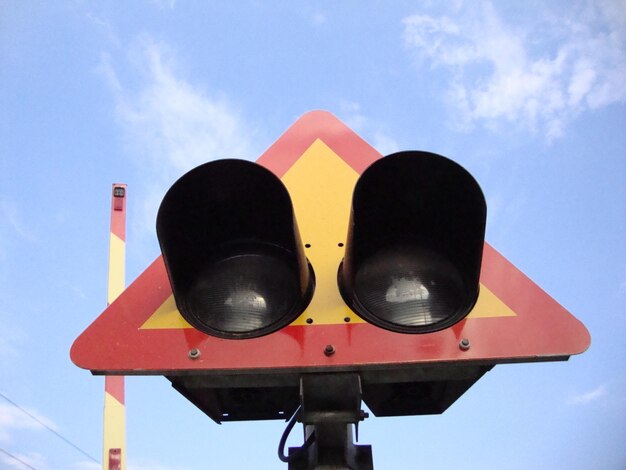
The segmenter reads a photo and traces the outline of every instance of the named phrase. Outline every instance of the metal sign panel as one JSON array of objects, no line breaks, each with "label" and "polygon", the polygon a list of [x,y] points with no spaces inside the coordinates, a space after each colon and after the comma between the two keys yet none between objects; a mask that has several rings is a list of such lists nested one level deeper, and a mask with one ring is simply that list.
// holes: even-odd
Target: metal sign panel
[{"label": "metal sign panel", "polygon": [[175,375],[191,371],[206,373],[263,372],[310,370],[345,370],[396,365],[449,363],[490,364],[565,359],[586,350],[590,343],[589,333],[580,322],[488,244],[484,248],[479,300],[469,315],[451,328],[428,334],[394,333],[364,322],[343,303],[337,285],[337,270],[343,256],[353,186],[361,172],[382,155],[332,115],[320,110],[301,116],[257,161],[280,177],[289,190],[307,256],[315,270],[316,288],[311,304],[291,325],[266,336],[246,340],[224,339],[209,336],[191,327],[182,317],[176,308],[162,258],[158,258],[76,340],[71,350],[73,363],[97,374]]}]

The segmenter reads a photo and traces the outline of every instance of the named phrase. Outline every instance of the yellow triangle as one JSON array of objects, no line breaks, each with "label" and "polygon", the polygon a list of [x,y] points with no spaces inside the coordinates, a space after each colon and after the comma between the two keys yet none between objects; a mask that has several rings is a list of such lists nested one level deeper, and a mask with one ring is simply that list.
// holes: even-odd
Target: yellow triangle
[{"label": "yellow triangle", "polygon": [[141,327],[140,329],[170,329],[193,328],[181,315],[177,309],[173,295],[170,295],[165,301],[146,321]]},{"label": "yellow triangle", "polygon": [[316,279],[315,293],[309,307],[292,324],[296,325],[315,324],[331,324],[344,323],[346,318],[351,322],[363,322],[360,318],[346,306],[341,297],[337,285],[337,271],[345,250],[343,246],[347,235],[352,193],[359,174],[321,140],[317,139],[313,143],[290,168],[282,179],[291,196],[302,241],[305,246],[305,254],[314,268]]},{"label": "yellow triangle", "polygon": [[483,284],[481,282],[479,296],[474,307],[467,317],[468,318],[484,318],[491,317],[516,316],[516,314]]}]

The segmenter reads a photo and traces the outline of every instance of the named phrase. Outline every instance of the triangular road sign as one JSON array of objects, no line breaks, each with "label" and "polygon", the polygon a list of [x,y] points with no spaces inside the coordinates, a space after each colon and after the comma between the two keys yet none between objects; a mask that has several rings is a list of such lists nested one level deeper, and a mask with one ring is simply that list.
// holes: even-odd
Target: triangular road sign
[{"label": "triangular road sign", "polygon": [[[349,214],[352,189],[358,177],[380,154],[340,121],[327,112],[315,111],[300,117],[257,161],[280,177],[289,190],[307,256],[315,268],[316,290],[311,304],[291,325],[266,336],[246,340],[224,339],[206,335],[190,326],[177,311],[162,258],[158,258],[76,340],[71,350],[73,363],[97,374],[161,374],[171,376],[191,371],[217,372],[234,370],[256,372],[280,369],[284,371],[337,369],[343,370],[415,364],[456,363],[481,364],[554,360],[562,360],[586,350],[590,343],[590,335],[582,324],[488,244],[484,248],[479,300],[469,316],[449,329],[427,334],[394,333],[364,322],[343,303],[337,287],[337,269],[342,258]],[[324,354],[324,348],[332,343],[334,354]],[[463,339],[469,340],[469,347],[459,347]]]}]

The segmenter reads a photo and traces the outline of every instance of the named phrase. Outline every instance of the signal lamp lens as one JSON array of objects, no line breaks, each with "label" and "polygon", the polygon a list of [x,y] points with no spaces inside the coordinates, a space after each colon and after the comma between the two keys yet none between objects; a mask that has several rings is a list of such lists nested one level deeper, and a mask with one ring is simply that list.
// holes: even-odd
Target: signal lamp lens
[{"label": "signal lamp lens", "polygon": [[446,327],[466,315],[472,307],[478,295],[469,293],[460,274],[453,264],[438,253],[409,245],[387,247],[363,261],[355,275],[353,298],[355,307],[360,315],[372,323],[390,330],[403,332],[432,331]]},{"label": "signal lamp lens", "polygon": [[202,331],[222,337],[239,338],[260,336],[281,328],[292,321],[303,309],[310,299],[311,292],[303,297],[298,281],[298,273],[282,259],[270,254],[245,253],[228,257],[209,265],[190,287],[183,308],[192,324]]}]

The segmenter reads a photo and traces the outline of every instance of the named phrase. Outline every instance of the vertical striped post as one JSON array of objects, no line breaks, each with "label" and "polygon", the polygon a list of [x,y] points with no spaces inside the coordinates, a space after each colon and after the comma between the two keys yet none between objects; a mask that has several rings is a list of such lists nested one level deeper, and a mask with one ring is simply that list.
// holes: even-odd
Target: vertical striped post
[{"label": "vertical striped post", "polygon": [[[126,450],[125,445],[126,435],[124,387],[125,383],[124,376],[105,376],[105,388],[103,438],[103,455],[102,466],[103,470],[126,470]],[[126,220],[126,184],[113,184],[112,193],[109,258],[107,303],[111,304],[123,291],[125,287],[125,242]]]}]

